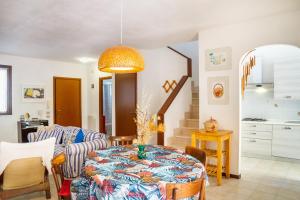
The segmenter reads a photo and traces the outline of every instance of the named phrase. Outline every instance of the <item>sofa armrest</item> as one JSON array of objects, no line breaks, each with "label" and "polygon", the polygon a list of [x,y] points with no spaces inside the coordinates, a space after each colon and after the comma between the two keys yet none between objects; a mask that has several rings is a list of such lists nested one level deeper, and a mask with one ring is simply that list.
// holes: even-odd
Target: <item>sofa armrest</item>
[{"label": "sofa armrest", "polygon": [[98,140],[88,141],[90,142],[75,143],[67,145],[65,151],[66,155],[82,154],[87,155],[89,151],[90,152],[96,150],[98,150],[103,149],[107,147],[107,141],[102,139],[96,139]]},{"label": "sofa armrest", "polygon": [[65,177],[70,178],[74,178],[79,176],[84,162],[87,155],[91,151],[103,149],[107,147],[107,141],[102,139],[99,139],[87,142],[77,143],[67,145],[65,149],[66,161],[63,167]]},{"label": "sofa armrest", "polygon": [[29,142],[35,142],[38,136],[38,132],[30,132],[29,134],[28,132],[27,138]]}]

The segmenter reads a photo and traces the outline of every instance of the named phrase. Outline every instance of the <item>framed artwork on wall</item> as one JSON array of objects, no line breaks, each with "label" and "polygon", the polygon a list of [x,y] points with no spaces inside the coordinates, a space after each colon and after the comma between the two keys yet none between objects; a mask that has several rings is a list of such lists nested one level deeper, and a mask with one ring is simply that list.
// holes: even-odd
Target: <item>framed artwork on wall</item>
[{"label": "framed artwork on wall", "polygon": [[225,105],[229,104],[229,77],[227,76],[221,76],[217,77],[208,77],[207,83],[208,89],[208,104],[211,105]]},{"label": "framed artwork on wall", "polygon": [[205,67],[206,71],[217,71],[231,69],[232,67],[232,51],[231,47],[223,47],[221,48],[211,49],[207,49],[205,52]]},{"label": "framed artwork on wall", "polygon": [[23,85],[22,88],[22,98],[23,102],[44,102],[45,100],[45,87],[42,85]]}]

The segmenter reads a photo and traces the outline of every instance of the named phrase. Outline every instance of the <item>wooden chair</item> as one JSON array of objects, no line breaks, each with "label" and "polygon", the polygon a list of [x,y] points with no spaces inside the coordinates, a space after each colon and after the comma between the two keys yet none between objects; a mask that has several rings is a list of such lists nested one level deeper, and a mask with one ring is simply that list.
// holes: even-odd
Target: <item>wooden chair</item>
[{"label": "wooden chair", "polygon": [[207,163],[206,159],[206,155],[205,151],[201,150],[201,149],[190,146],[186,146],[185,151],[185,153],[190,155],[197,159],[206,167]]},{"label": "wooden chair", "polygon": [[52,167],[51,169],[53,176],[57,192],[58,198],[59,200],[64,199],[71,199],[70,185],[72,180],[66,180],[64,177],[62,166],[63,165],[65,161],[65,157],[64,153],[61,153],[52,160]]},{"label": "wooden chair", "polygon": [[5,169],[0,178],[0,190],[0,199],[3,200],[22,195],[29,193],[41,191],[45,191],[45,195],[47,199],[51,199],[50,186],[48,176],[48,172],[46,168],[42,164],[42,159],[39,157],[35,157],[31,158],[26,158],[18,159],[11,161]]},{"label": "wooden chair", "polygon": [[205,180],[203,177],[192,182],[184,183],[168,183],[166,186],[166,194],[167,200],[175,200],[193,197],[199,193],[199,197],[198,200],[205,200],[205,192],[204,190]]},{"label": "wooden chair", "polygon": [[133,144],[133,140],[136,139],[136,136],[134,135],[131,136],[111,136],[109,139],[111,143],[111,146],[128,145]]},{"label": "wooden chair", "polygon": [[[185,151],[185,153],[190,155],[197,159],[203,164],[206,169],[207,166],[207,161],[206,152],[198,148],[197,148],[190,146],[186,146]],[[201,198],[205,199],[206,193],[206,186],[204,183],[202,186],[202,193],[203,197]]]}]

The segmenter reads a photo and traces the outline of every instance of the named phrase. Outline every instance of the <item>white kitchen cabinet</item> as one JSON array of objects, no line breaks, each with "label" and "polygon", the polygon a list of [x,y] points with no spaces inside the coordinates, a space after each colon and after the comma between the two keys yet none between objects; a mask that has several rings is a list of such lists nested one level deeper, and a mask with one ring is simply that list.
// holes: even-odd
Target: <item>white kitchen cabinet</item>
[{"label": "white kitchen cabinet", "polygon": [[271,144],[271,140],[267,140],[251,138],[247,138],[243,137],[242,140],[242,153],[245,155],[260,156],[264,156],[268,157],[271,156],[271,148],[272,150]]},{"label": "white kitchen cabinet", "polygon": [[294,60],[283,61],[275,63],[274,64],[274,97],[275,99],[296,100],[300,100],[300,59],[292,59]]},{"label": "white kitchen cabinet", "polygon": [[300,159],[300,126],[294,125],[274,125],[273,135],[272,146],[272,155],[274,156],[285,157],[289,158]]},{"label": "white kitchen cabinet", "polygon": [[242,154],[248,156],[259,157],[263,156],[264,157],[271,157],[272,153],[271,154],[272,148],[272,137],[273,125],[269,124],[257,123],[244,123],[246,122],[242,123]]}]

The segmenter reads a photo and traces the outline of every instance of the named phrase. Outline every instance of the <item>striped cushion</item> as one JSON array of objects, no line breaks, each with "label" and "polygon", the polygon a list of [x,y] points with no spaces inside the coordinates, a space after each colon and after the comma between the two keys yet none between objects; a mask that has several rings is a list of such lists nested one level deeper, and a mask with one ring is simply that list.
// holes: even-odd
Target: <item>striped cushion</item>
[{"label": "striped cushion", "polygon": [[64,129],[64,133],[63,142],[61,143],[68,145],[66,144],[70,144],[74,143],[76,136],[78,133],[80,129],[79,127],[75,127],[70,126],[62,128]]},{"label": "striped cushion", "polygon": [[37,131],[38,135],[38,136],[35,141],[41,141],[49,138],[54,137],[56,138],[56,142],[54,143],[59,144],[64,133],[63,128],[61,126],[57,125],[55,125],[55,126],[52,130],[42,129]]},{"label": "striped cushion", "polygon": [[84,135],[84,140],[85,142],[92,141],[98,139],[106,139],[105,136],[106,135],[97,131],[87,129],[83,129],[83,132],[85,136]]}]

